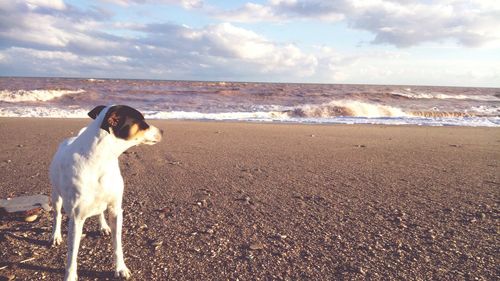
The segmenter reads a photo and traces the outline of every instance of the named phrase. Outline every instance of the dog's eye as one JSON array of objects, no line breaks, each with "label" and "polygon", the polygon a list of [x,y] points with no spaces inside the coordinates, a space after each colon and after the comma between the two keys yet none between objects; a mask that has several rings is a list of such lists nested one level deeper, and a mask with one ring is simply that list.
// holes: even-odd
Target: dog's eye
[{"label": "dog's eye", "polygon": [[130,126],[127,125],[125,126],[118,131],[116,135],[118,138],[127,139],[129,136]]},{"label": "dog's eye", "polygon": [[141,130],[145,130],[149,128],[150,127],[146,122],[142,121],[139,123],[139,127]]}]

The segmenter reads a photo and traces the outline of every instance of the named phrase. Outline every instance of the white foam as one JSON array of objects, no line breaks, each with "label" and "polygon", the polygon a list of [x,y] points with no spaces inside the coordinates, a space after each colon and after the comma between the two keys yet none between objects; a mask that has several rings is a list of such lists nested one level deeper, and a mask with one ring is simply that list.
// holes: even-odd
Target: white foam
[{"label": "white foam", "polygon": [[317,105],[306,105],[295,107],[290,109],[290,113],[292,116],[309,117],[318,117],[323,118],[339,116],[366,117],[368,118],[387,117],[398,117],[409,116],[402,109],[395,107],[385,105],[348,100],[339,100]]},{"label": "white foam", "polygon": [[307,118],[299,120],[291,120],[288,122],[299,123],[335,124],[368,124],[391,125],[408,125],[431,126],[457,126],[480,127],[500,127],[500,117],[494,117],[490,118],[480,117],[454,118],[433,118],[411,117],[398,117],[376,118],[354,117],[336,117],[325,119],[315,118]]},{"label": "white foam", "polygon": [[490,127],[500,127],[500,117],[466,117],[452,118],[448,117],[434,118],[417,117],[408,115],[396,117],[354,117],[350,116],[310,117],[292,117],[287,112],[279,111],[238,112],[216,113],[207,113],[180,111],[175,111],[171,112],[145,112],[146,119],[168,119],[191,120],[206,120],[229,121],[277,122],[290,123],[323,124],[370,124],[393,125],[410,125],[433,126],[470,126],[475,127],[479,126]]},{"label": "white foam", "polygon": [[64,109],[48,107],[8,107],[4,108],[0,108],[0,117],[31,117],[54,118],[87,118],[88,116],[87,114],[89,110],[79,109]]},{"label": "white foam", "polygon": [[47,101],[67,95],[77,94],[85,92],[84,90],[81,89],[77,90],[20,90],[14,91],[4,90],[0,91],[0,101],[9,102],[19,102],[42,101]]},{"label": "white foam", "polygon": [[473,112],[477,112],[480,116],[481,114],[486,115],[500,115],[500,106],[493,106],[482,105],[478,106],[475,106],[471,107],[471,111]]},{"label": "white foam", "polygon": [[[174,111],[170,112],[158,111],[144,111],[144,114],[147,119],[167,119],[190,120],[242,121],[261,122],[304,123],[309,124],[372,124],[395,125],[412,125],[435,126],[471,126],[500,127],[500,117],[467,117],[451,118],[447,117],[437,118],[432,118],[405,116],[379,117],[329,116],[331,117],[296,117],[290,116],[287,112],[275,111],[239,112],[213,113],[207,113],[183,111]],[[32,117],[55,118],[88,118],[87,114],[90,109],[66,109],[46,107],[14,107],[0,108],[0,117]]]},{"label": "white foam", "polygon": [[411,89],[404,89],[409,92],[394,92],[391,94],[395,95],[407,97],[413,99],[451,99],[462,100],[485,101],[500,101],[500,98],[493,95],[467,95],[461,94],[457,95],[453,95],[438,93],[427,93],[411,92]]},{"label": "white foam", "polygon": [[253,112],[235,112],[213,113],[206,113],[183,111],[176,111],[166,112],[160,111],[158,112],[144,112],[145,118],[150,119],[176,119],[199,120],[216,120],[227,121],[231,120],[250,121],[281,121],[289,119],[286,113],[279,112],[275,112],[271,111],[267,112],[263,111]]}]

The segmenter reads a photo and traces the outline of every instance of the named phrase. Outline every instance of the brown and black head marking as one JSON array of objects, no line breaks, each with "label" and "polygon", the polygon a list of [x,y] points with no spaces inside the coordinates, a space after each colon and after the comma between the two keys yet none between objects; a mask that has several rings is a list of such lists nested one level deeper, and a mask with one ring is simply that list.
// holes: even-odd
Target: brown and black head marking
[{"label": "brown and black head marking", "polygon": [[[128,140],[138,137],[144,133],[150,126],[145,122],[144,117],[140,112],[133,108],[125,105],[116,105],[109,108],[105,115],[100,127],[110,133],[112,132],[117,138]],[[87,114],[94,120],[106,106],[101,105],[96,107]]]}]

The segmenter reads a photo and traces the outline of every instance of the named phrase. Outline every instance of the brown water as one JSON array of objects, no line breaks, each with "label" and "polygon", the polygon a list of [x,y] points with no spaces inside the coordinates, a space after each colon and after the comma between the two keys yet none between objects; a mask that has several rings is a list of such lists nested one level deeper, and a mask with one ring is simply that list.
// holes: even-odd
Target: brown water
[{"label": "brown water", "polygon": [[77,117],[84,117],[87,111],[96,105],[125,104],[132,106],[144,112],[149,118],[161,118],[236,120],[329,123],[377,123],[398,124],[500,126],[500,88],[478,88],[406,86],[318,84],[249,83],[139,80],[115,80],[48,78],[0,78],[0,116]]}]

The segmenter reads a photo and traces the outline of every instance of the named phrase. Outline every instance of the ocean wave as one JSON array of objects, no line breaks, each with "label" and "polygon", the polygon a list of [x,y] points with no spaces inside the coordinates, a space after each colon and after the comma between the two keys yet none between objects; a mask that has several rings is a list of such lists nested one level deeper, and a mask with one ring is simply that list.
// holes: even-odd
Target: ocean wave
[{"label": "ocean wave", "polygon": [[500,97],[496,95],[468,95],[462,94],[452,95],[440,93],[429,93],[415,92],[411,92],[407,90],[409,92],[392,92],[391,94],[395,96],[405,97],[412,99],[440,99],[444,100],[448,99],[459,100],[484,101],[500,101]]},{"label": "ocean wave", "polygon": [[[402,112],[400,108],[370,104],[359,104],[359,102],[344,102],[337,102],[347,104],[348,109],[332,109],[332,105],[336,102],[332,102],[327,106],[323,105],[319,111],[310,105],[300,107],[302,111],[306,107],[311,109],[310,114],[302,115],[291,114],[292,110],[279,110],[283,108],[276,106],[271,111],[239,112],[207,113],[185,111],[157,112],[151,111],[144,114],[147,119],[203,120],[234,121],[269,122],[294,123],[319,124],[370,124],[393,125],[445,126],[500,127],[500,117],[489,117],[463,116],[451,113],[441,114],[434,112],[435,114],[419,112],[407,113]],[[343,115],[338,113],[349,110],[353,115]],[[334,115],[328,114],[334,111]],[[365,116],[360,115],[368,115],[371,117]]]},{"label": "ocean wave", "polygon": [[[142,111],[146,119],[174,119],[197,120],[219,120],[223,121],[236,120],[241,120],[268,121],[288,119],[288,115],[281,112],[267,112],[263,111],[259,112],[233,112],[211,113],[207,113],[188,111]],[[13,106],[11,107],[0,108],[0,117],[29,117],[52,118],[88,118],[87,113],[91,110],[78,108],[72,109],[66,109],[51,107],[17,107]]]},{"label": "ocean wave", "polygon": [[451,118],[474,117],[498,117],[500,114],[500,108],[497,106],[474,106],[464,111],[441,110],[435,107],[428,110],[414,110],[385,105],[377,103],[372,103],[349,100],[341,100],[317,105],[310,104],[283,109],[282,112],[293,118],[321,118],[344,117],[358,117],[373,118],[396,117],[414,117],[437,118]]},{"label": "ocean wave", "polygon": [[500,106],[494,106],[478,105],[480,106],[475,106],[471,107],[471,111],[479,113],[476,115],[495,116],[500,116]]},{"label": "ocean wave", "polygon": [[[305,116],[291,115],[289,110],[282,110],[247,112],[229,112],[207,113],[188,111],[142,111],[147,119],[192,120],[240,121],[263,122],[297,123],[316,124],[374,124],[397,125],[449,126],[471,126],[500,127],[500,117],[453,117],[434,115],[434,117],[427,117],[424,113],[417,117],[410,114],[403,116],[398,116],[399,109],[390,107],[386,108],[382,107],[383,108],[380,112],[387,112],[376,117],[348,116],[339,115],[331,116],[323,116],[315,114]],[[75,108],[73,109],[66,109],[51,107],[18,107],[13,106],[5,108],[0,108],[0,117],[74,118],[88,118],[87,114],[90,109]],[[374,116],[374,112],[371,111],[370,115]],[[396,114],[393,116],[385,116],[390,114]],[[364,106],[358,106],[358,110]]]},{"label": "ocean wave", "polygon": [[5,107],[0,109],[0,117],[38,117],[45,118],[87,118],[89,110],[81,109],[64,109],[52,107]]},{"label": "ocean wave", "polygon": [[341,100],[339,101],[332,101],[328,103],[324,103],[319,105],[306,105],[300,106],[284,111],[287,114],[291,117],[314,118],[321,118],[336,117],[340,116],[376,118],[379,117],[405,117],[410,115],[399,108],[385,105],[348,100]]},{"label": "ocean wave", "polygon": [[146,118],[151,119],[175,119],[198,120],[219,120],[223,121],[238,120],[243,121],[247,120],[252,121],[282,121],[290,118],[286,113],[277,111],[267,111],[245,112],[230,112],[208,113],[197,112],[187,111],[173,111],[167,112],[163,111],[153,112],[149,112],[145,111],[144,114]]},{"label": "ocean wave", "polygon": [[77,90],[20,90],[14,91],[4,90],[0,91],[0,101],[9,102],[26,102],[47,101],[62,97],[62,96],[69,95],[84,93],[85,91],[81,89]]}]

